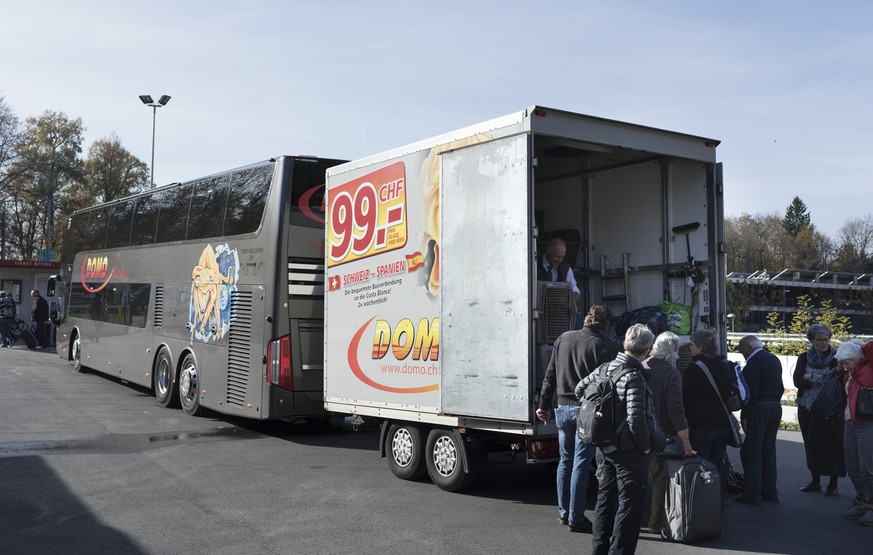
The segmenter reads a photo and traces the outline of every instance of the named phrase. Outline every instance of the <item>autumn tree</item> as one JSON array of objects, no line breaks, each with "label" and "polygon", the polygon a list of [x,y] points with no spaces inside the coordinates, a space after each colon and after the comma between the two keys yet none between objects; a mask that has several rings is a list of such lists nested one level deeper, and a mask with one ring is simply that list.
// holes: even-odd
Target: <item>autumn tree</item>
[{"label": "autumn tree", "polygon": [[849,220],[838,231],[838,245],[833,266],[834,270],[839,271],[858,273],[868,273],[873,271],[873,214],[869,214],[864,217]]},{"label": "autumn tree", "polygon": [[94,193],[94,203],[105,203],[147,189],[149,184],[149,175],[148,166],[123,147],[118,137],[113,133],[109,137],[95,141],[90,147],[88,157],[85,162],[85,180],[88,188]]}]

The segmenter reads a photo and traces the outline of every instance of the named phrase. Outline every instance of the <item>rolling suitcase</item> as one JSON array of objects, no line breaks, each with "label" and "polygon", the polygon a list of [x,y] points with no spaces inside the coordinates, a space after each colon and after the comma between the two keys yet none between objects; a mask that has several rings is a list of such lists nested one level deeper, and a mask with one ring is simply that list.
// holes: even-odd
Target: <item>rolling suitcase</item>
[{"label": "rolling suitcase", "polygon": [[666,459],[667,486],[665,500],[665,517],[663,521],[661,535],[665,539],[687,543],[719,536],[721,532],[721,519],[722,507],[720,477],[714,464],[701,457]]},{"label": "rolling suitcase", "polygon": [[38,344],[37,339],[33,331],[30,327],[24,326],[20,331],[20,337],[25,343],[28,349],[33,349],[37,348]]}]

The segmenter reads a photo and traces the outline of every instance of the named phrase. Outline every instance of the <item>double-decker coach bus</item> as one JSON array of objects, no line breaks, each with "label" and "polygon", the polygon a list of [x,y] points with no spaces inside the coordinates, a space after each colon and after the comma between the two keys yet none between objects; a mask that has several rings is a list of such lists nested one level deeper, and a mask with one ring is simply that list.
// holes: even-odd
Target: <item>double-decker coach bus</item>
[{"label": "double-decker coach bus", "polygon": [[192,181],[169,185],[73,213],[66,224],[61,273],[49,285],[58,288],[57,349],[60,356],[71,361],[77,369],[88,368],[152,389],[161,406],[179,406],[192,415],[203,407],[223,413],[258,419],[290,419],[323,415],[324,182],[326,169],[342,161],[295,156],[285,156]]}]

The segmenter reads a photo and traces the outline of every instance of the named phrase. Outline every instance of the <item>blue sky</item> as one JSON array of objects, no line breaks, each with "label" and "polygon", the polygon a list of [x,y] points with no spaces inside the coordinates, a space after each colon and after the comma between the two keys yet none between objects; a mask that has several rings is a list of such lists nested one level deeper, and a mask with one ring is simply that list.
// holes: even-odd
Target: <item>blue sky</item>
[{"label": "blue sky", "polygon": [[157,184],[186,180],[282,154],[306,154],[355,159],[537,104],[719,139],[718,159],[725,164],[725,215],[780,213],[798,195],[808,205],[814,225],[832,236],[846,220],[870,215],[873,130],[873,4],[862,0],[830,3],[803,1],[676,1],[672,2],[590,1],[317,1],[154,1],[145,3],[87,0],[0,0],[3,28],[0,41],[0,93],[21,119],[53,109],[84,120],[86,145],[115,133],[126,148],[148,164],[151,156],[152,110],[139,102],[138,94],[172,95],[171,103],[157,111],[155,177]]}]

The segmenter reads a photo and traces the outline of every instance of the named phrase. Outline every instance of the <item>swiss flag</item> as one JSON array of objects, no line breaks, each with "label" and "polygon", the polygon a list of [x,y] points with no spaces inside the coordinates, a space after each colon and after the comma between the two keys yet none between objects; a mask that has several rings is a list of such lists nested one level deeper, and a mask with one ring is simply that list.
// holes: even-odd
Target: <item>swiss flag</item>
[{"label": "swiss flag", "polygon": [[339,289],[341,284],[339,276],[330,276],[328,279],[329,291],[334,291]]}]

